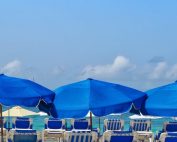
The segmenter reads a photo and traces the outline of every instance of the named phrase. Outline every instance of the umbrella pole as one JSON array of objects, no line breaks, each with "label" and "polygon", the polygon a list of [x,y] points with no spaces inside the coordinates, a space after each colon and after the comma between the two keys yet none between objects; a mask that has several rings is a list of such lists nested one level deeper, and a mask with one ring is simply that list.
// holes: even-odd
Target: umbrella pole
[{"label": "umbrella pole", "polygon": [[100,123],[100,116],[99,119],[99,130],[101,130]]},{"label": "umbrella pole", "polygon": [[8,130],[10,130],[10,108],[9,106],[8,113]]},{"label": "umbrella pole", "polygon": [[90,120],[91,130],[92,132],[92,112],[90,110]]},{"label": "umbrella pole", "polygon": [[0,118],[1,130],[1,142],[3,142],[3,124],[2,111],[2,104],[0,104]]}]

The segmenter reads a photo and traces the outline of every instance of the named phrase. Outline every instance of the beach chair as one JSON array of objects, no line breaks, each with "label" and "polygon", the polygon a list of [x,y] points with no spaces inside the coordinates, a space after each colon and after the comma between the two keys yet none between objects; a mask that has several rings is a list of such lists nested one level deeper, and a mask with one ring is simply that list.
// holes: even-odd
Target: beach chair
[{"label": "beach chair", "polygon": [[117,131],[122,131],[124,128],[124,120],[114,119],[105,119],[104,122],[104,131],[112,130]]},{"label": "beach chair", "polygon": [[45,121],[45,129],[43,130],[42,137],[43,142],[47,141],[48,140],[57,141],[57,142],[59,141],[63,141],[63,134],[65,130],[65,120],[58,119],[52,118],[46,118]]},{"label": "beach chair", "polygon": [[42,140],[40,134],[41,133],[39,133],[35,130],[27,129],[29,130],[21,130],[23,129],[19,130],[19,129],[17,130],[13,130],[9,131],[8,142],[42,142]]},{"label": "beach chair", "polygon": [[102,141],[100,142],[133,142],[134,138],[133,133],[130,131],[108,131],[104,132]]},{"label": "beach chair", "polygon": [[163,132],[165,133],[161,133],[159,140],[159,142],[177,142],[177,133],[175,132]]},{"label": "beach chair", "polygon": [[33,125],[32,124],[32,119],[30,118],[16,117],[18,118],[14,118],[12,122],[12,129],[17,129],[15,130],[20,129],[32,129]]},{"label": "beach chair", "polygon": [[[7,129],[7,119],[4,117],[2,117],[3,125],[3,138],[5,142],[7,139],[7,134],[8,130]],[[1,139],[1,132],[0,134],[0,141]],[[0,124],[0,129],[1,127],[1,122]],[[1,118],[0,117],[0,119],[1,119]]]},{"label": "beach chair", "polygon": [[74,132],[76,131],[68,131],[64,132],[64,142],[97,142],[98,140],[98,134],[96,132],[80,131]]},{"label": "beach chair", "polygon": [[152,121],[143,119],[140,119],[136,120],[131,120],[130,122],[130,126],[129,131],[132,131],[134,134],[135,140],[140,141],[148,142],[152,142],[154,140],[154,136],[152,131],[151,130],[151,122]]},{"label": "beach chair", "polygon": [[149,120],[140,119],[138,120],[131,120],[130,123],[130,129],[128,130],[133,131],[150,131],[151,129],[151,121]]},{"label": "beach chair", "polygon": [[176,132],[177,134],[177,122],[170,121],[168,122],[164,122],[163,127],[164,128],[160,131],[158,133],[156,136],[156,141],[158,141],[160,139],[161,135],[162,133],[162,135],[173,132],[174,134]]},{"label": "beach chair", "polygon": [[72,119],[71,122],[71,130],[86,130],[86,131],[91,129],[90,121],[86,119]]},{"label": "beach chair", "polygon": [[37,131],[32,129],[33,127],[32,123],[32,119],[31,118],[27,118],[17,117],[18,118],[14,118],[12,122],[12,128],[8,133],[8,142],[38,142],[42,141],[41,135]]}]

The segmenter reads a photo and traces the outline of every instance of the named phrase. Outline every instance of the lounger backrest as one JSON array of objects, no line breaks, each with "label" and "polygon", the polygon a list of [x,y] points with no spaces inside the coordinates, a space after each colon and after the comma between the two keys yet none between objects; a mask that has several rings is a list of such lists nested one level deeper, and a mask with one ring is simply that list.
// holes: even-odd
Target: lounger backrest
[{"label": "lounger backrest", "polygon": [[30,118],[26,118],[18,117],[14,119],[13,120],[12,127],[15,129],[32,129],[32,119]]},{"label": "lounger backrest", "polygon": [[61,119],[51,118],[46,118],[45,121],[45,129],[65,129],[65,120]]},{"label": "lounger backrest", "polygon": [[104,140],[102,141],[107,142],[133,142],[134,137],[132,133],[133,132],[127,131],[106,131],[105,133],[104,131],[103,138]]},{"label": "lounger backrest", "polygon": [[90,129],[90,121],[86,119],[72,119],[71,122],[71,129]]},{"label": "lounger backrest", "polygon": [[130,131],[150,131],[151,129],[151,121],[149,120],[143,120],[139,119],[141,120],[131,120],[130,123]]},{"label": "lounger backrest", "polygon": [[165,122],[164,124],[163,131],[166,132],[166,131],[169,132],[177,132],[177,122]]},{"label": "lounger backrest", "polygon": [[104,129],[105,131],[110,130],[123,130],[124,126],[124,120],[114,119],[105,119],[104,122]]},{"label": "lounger backrest", "polygon": [[82,131],[78,132],[74,132],[70,131],[71,132],[67,131],[69,132],[65,132],[64,135],[64,142],[97,142],[98,138],[98,134],[95,132],[84,132]]}]

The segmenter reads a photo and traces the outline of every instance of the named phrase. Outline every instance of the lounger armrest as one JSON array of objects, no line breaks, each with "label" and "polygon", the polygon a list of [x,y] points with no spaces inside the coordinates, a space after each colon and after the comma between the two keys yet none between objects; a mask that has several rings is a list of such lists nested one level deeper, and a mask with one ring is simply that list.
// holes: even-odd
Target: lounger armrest
[{"label": "lounger armrest", "polygon": [[161,133],[165,132],[162,130],[158,132],[155,136],[155,140],[159,140]]}]

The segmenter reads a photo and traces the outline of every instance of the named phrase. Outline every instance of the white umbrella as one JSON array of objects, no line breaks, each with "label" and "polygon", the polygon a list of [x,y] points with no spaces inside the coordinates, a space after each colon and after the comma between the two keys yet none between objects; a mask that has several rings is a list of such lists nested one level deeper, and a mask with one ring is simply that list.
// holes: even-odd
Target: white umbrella
[{"label": "white umbrella", "polygon": [[128,118],[133,119],[160,119],[162,117],[151,116],[137,115],[133,115]]},{"label": "white umbrella", "polygon": [[33,115],[40,115],[38,113],[25,109],[19,106],[14,106],[16,107],[12,107],[12,108],[7,110],[3,112],[3,116],[8,116],[15,117],[19,116],[17,117],[21,117]]}]

